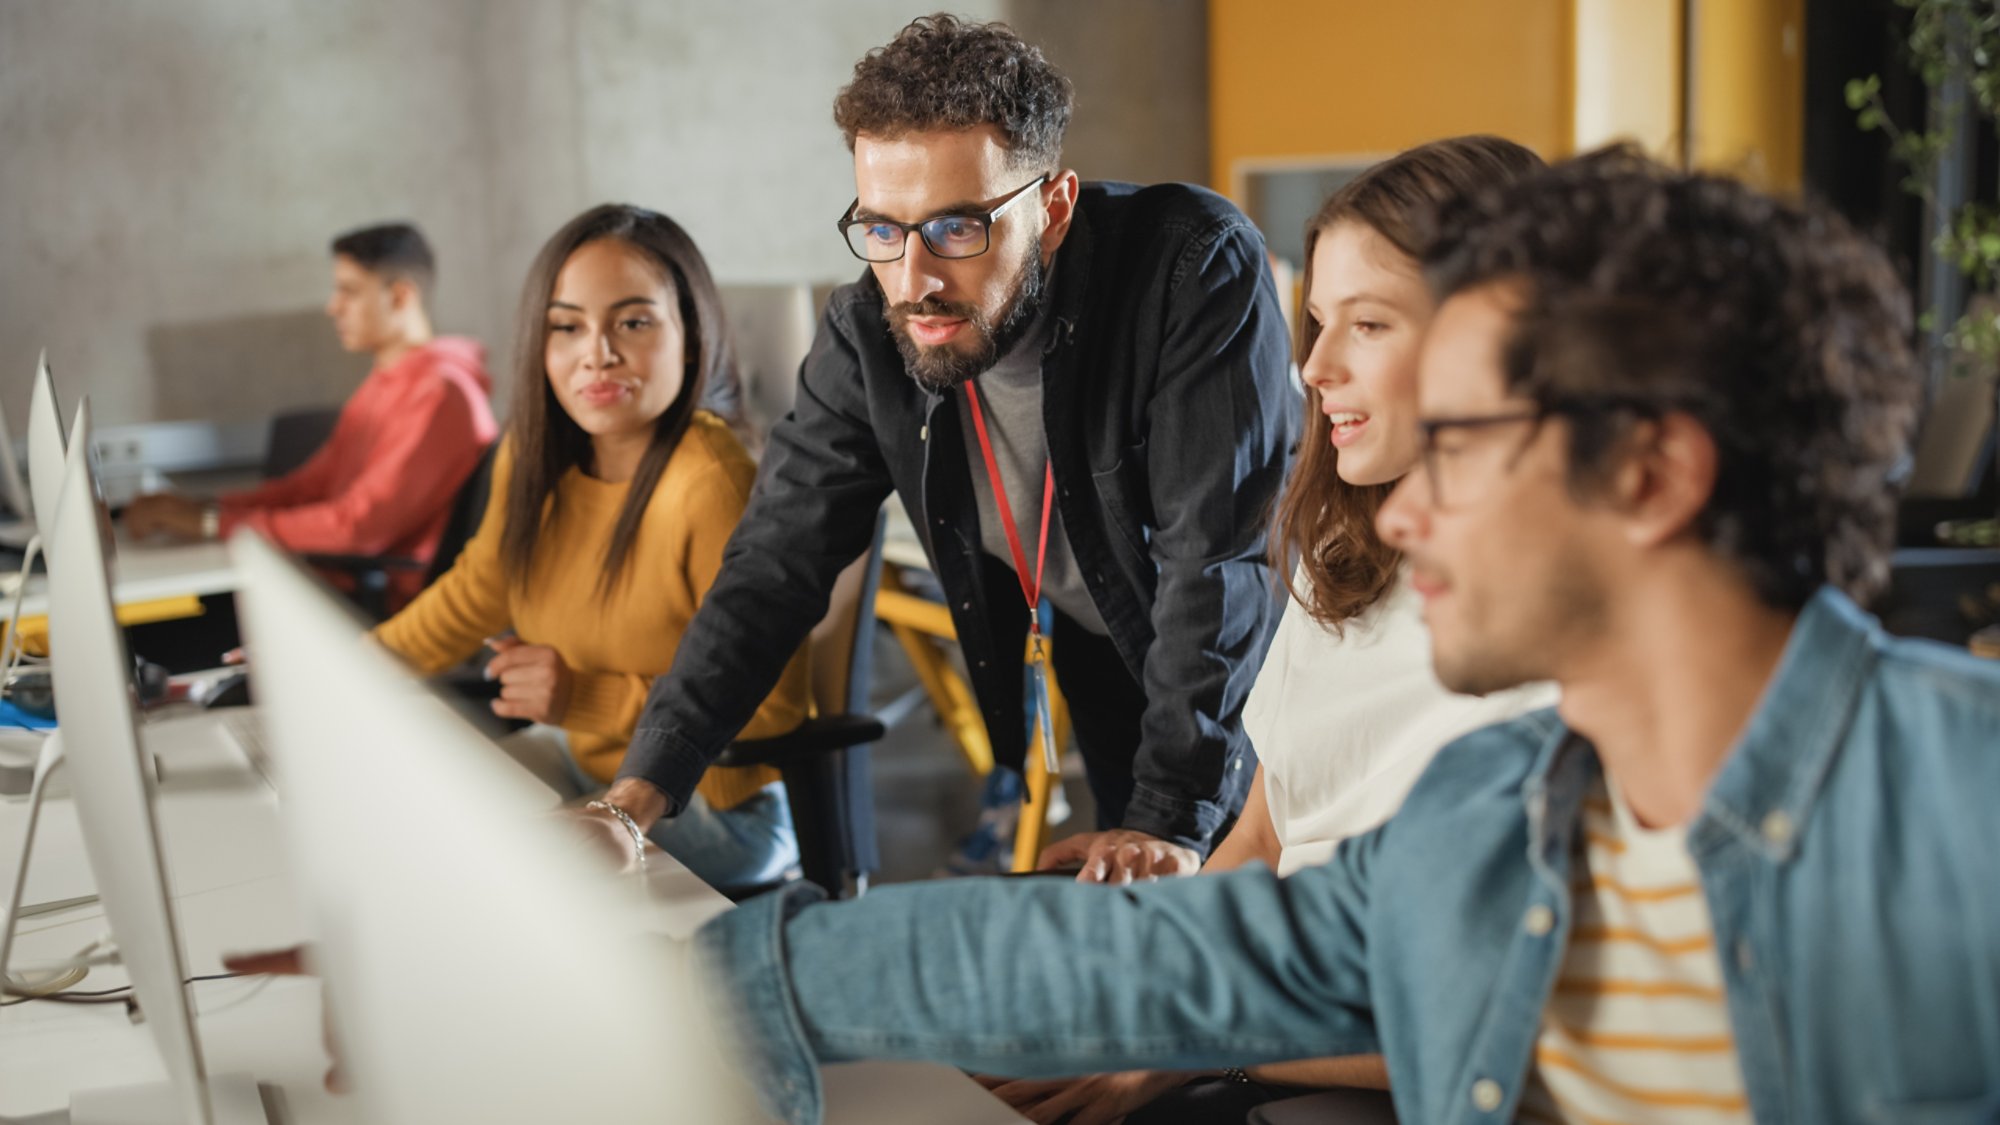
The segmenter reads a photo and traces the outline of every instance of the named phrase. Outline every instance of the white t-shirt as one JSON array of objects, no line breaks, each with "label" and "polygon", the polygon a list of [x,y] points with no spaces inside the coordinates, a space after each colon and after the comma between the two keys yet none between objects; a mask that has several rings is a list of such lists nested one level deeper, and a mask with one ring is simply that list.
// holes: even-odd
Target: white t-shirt
[{"label": "white t-shirt", "polygon": [[1409,585],[1407,569],[1381,601],[1336,632],[1317,623],[1295,599],[1288,599],[1278,630],[1246,705],[1243,721],[1263,768],[1266,799],[1281,847],[1279,875],[1331,860],[1339,841],[1379,826],[1393,814],[1437,751],[1463,734],[1555,703],[1555,687],[1541,683],[1483,697],[1454,694],[1437,681],[1431,665],[1429,635],[1421,616],[1421,599]]},{"label": "white t-shirt", "polygon": [[1686,847],[1686,828],[1646,829],[1601,779],[1584,804],[1583,832],[1572,880],[1575,913],[1561,970],[1543,1018],[1530,1077],[1518,1114],[1520,1121],[1583,1125],[1607,1120],[1658,1125],[1747,1125],[1752,1120],[1728,1014],[1724,982],[1697,868]]}]

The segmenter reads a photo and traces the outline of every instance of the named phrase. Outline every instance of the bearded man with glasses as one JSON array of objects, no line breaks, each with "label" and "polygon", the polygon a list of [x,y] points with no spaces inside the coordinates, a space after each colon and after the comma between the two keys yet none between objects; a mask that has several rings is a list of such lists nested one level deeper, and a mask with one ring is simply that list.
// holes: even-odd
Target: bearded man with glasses
[{"label": "bearded man with glasses", "polygon": [[1256,766],[1240,716],[1279,613],[1265,557],[1265,520],[1283,477],[1297,411],[1286,332],[1260,234],[1226,199],[1190,185],[1085,184],[1059,163],[1072,100],[1070,82],[1009,28],[941,15],[919,19],[859,63],[834,112],[854,157],[857,194],[836,225],[866,274],[833,294],[803,371],[795,410],[773,431],[755,495],[669,674],[655,682],[610,801],[644,826],[680,808],[701,773],[747,719],[823,610],[837,572],[868,548],[878,506],[896,491],[918,529],[944,592],[998,762],[1020,767],[1050,669],[1032,656],[1043,632],[1074,723],[1102,829],[1051,847],[1044,866],[1080,866],[1085,880],[1125,881],[1193,872],[1241,807]]}]

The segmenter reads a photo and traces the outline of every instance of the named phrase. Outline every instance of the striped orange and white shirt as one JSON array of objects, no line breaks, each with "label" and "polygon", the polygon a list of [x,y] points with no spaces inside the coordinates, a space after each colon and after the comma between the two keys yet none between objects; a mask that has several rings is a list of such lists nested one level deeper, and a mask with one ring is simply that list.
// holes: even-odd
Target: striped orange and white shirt
[{"label": "striped orange and white shirt", "polygon": [[1575,921],[1553,995],[1546,1009],[1518,1119],[1567,1125],[1723,1125],[1751,1120],[1732,1036],[1712,926],[1683,828],[1648,830],[1601,783],[1585,803],[1584,836],[1573,875]]}]

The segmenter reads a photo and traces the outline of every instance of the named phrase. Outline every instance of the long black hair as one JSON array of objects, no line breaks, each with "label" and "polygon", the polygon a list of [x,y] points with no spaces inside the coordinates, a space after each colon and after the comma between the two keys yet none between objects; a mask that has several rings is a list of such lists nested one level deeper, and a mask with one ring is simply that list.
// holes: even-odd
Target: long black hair
[{"label": "long black hair", "polygon": [[576,217],[552,236],[536,256],[523,290],[517,335],[514,401],[508,426],[515,464],[506,489],[502,560],[514,581],[527,582],[535,547],[543,531],[560,520],[558,483],[571,468],[588,468],[593,453],[589,436],[557,401],[546,372],[547,312],[560,271],[578,249],[597,240],[618,239],[650,260],[670,287],[684,333],[685,371],[680,394],[656,421],[650,443],[639,464],[606,551],[599,579],[599,595],[608,595],[622,577],[652,493],[695,412],[716,388],[734,389],[737,374],[717,290],[703,255],[682,227],[663,214],[624,204],[602,204]]}]

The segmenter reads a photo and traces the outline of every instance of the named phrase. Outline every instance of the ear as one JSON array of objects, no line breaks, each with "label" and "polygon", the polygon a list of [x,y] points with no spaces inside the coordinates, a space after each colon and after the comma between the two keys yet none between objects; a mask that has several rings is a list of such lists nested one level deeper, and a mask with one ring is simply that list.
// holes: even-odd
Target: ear
[{"label": "ear", "polygon": [[421,306],[421,292],[413,281],[406,278],[398,278],[389,283],[387,289],[390,299],[391,308],[396,311],[403,311]]},{"label": "ear", "polygon": [[1712,434],[1689,414],[1675,412],[1641,425],[1629,439],[1633,447],[1613,478],[1612,491],[1624,513],[1627,539],[1637,546],[1656,546],[1689,531],[1713,495],[1717,478],[1719,454]]},{"label": "ear", "polygon": [[1056,174],[1042,189],[1048,221],[1041,239],[1041,253],[1045,263],[1061,245],[1073,221],[1081,182],[1074,170],[1064,169]]}]

